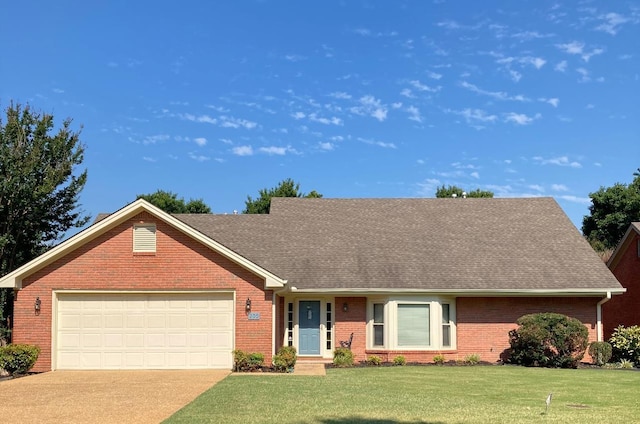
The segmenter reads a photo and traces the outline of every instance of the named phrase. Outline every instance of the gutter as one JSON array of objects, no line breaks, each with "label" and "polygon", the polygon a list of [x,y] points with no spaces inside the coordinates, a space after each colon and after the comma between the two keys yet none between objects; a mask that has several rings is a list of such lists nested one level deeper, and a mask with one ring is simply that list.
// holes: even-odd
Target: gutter
[{"label": "gutter", "polygon": [[610,300],[612,295],[611,291],[607,291],[606,296],[597,303],[597,341],[599,342],[603,341],[602,315],[602,305]]}]

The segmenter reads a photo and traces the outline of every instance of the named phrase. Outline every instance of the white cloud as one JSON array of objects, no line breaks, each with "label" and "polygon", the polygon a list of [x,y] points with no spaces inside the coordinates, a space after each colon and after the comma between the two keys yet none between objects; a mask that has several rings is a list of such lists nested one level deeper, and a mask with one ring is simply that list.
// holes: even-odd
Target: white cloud
[{"label": "white cloud", "polygon": [[387,106],[382,104],[380,100],[371,95],[366,95],[359,99],[360,106],[355,106],[350,108],[351,112],[362,116],[367,115],[375,118],[381,122],[386,120],[388,111]]},{"label": "white cloud", "polygon": [[291,114],[292,117],[297,120],[302,119],[306,117],[305,113],[301,112],[298,111],[293,114]]},{"label": "white cloud", "polygon": [[415,98],[415,96],[413,94],[411,89],[405,88],[400,92],[400,96],[401,95],[408,98]]},{"label": "white cloud", "polygon": [[407,119],[420,123],[424,122],[423,121],[423,117],[422,117],[418,108],[414,106],[410,106],[406,108],[406,110],[409,114],[409,118]]},{"label": "white cloud", "polygon": [[142,159],[145,161],[153,163],[157,162],[157,160],[155,158],[144,156]]},{"label": "white cloud", "polygon": [[559,99],[557,98],[541,98],[537,99],[541,102],[543,102],[547,103],[551,105],[555,108],[557,108],[559,103]]},{"label": "white cloud", "polygon": [[210,160],[210,157],[202,155],[198,155],[194,153],[191,152],[188,154],[190,158],[198,162],[204,162]]},{"label": "white cloud", "polygon": [[413,80],[409,82],[413,87],[419,91],[436,92],[440,91],[441,87],[439,86],[434,88],[427,85],[423,84],[418,80]]},{"label": "white cloud", "polygon": [[252,129],[257,127],[257,123],[243,119],[236,118],[223,115],[219,117],[220,121],[220,126],[227,128],[237,128],[242,127],[246,129]]},{"label": "white cloud", "polygon": [[501,91],[495,92],[485,90],[480,88],[473,84],[469,83],[466,81],[462,81],[460,84],[462,87],[481,95],[485,95],[493,98],[498,100],[507,101],[512,101],[527,102],[531,100],[521,95],[517,95],[513,96]]},{"label": "white cloud", "polygon": [[335,148],[334,144],[333,144],[329,142],[323,142],[319,143],[320,150],[331,151],[335,149]]},{"label": "white cloud", "polygon": [[514,123],[518,125],[526,125],[530,124],[535,120],[541,118],[541,116],[539,113],[532,117],[528,116],[525,114],[521,114],[510,112],[505,115],[505,122],[510,122]]},{"label": "white cloud", "polygon": [[338,99],[342,99],[347,100],[352,98],[353,97],[349,94],[344,92],[334,92],[329,94],[329,97],[332,97]]},{"label": "white cloud", "polygon": [[441,74],[434,72],[430,71],[427,71],[427,76],[432,79],[439,80],[442,78],[442,74]]},{"label": "white cloud", "polygon": [[254,154],[253,149],[251,146],[245,145],[247,146],[239,146],[232,148],[232,153],[238,156],[250,156]]},{"label": "white cloud", "polygon": [[189,121],[202,123],[217,124],[217,119],[208,115],[202,115],[198,116],[191,114],[187,113],[185,114],[178,114],[179,117],[184,120],[188,120]]},{"label": "white cloud", "polygon": [[560,184],[552,184],[551,186],[551,190],[560,192],[569,191],[568,187],[566,185]]},{"label": "white cloud", "polygon": [[229,144],[229,145],[233,144],[233,141],[229,139],[223,138],[222,138],[218,140],[225,144]]},{"label": "white cloud", "polygon": [[617,13],[609,13],[602,15],[597,18],[603,22],[594,29],[605,32],[611,35],[616,35],[619,30],[621,25],[625,23],[630,21],[630,19]]},{"label": "white cloud", "polygon": [[542,192],[546,191],[543,189],[545,188],[540,185],[535,184],[533,185],[529,185],[528,188],[532,190],[534,190],[538,192]]},{"label": "white cloud", "polygon": [[403,104],[401,103],[403,102],[395,102],[391,104],[391,106],[393,109],[397,109],[401,108]]},{"label": "white cloud", "polygon": [[580,168],[583,166],[578,162],[572,161],[566,156],[555,157],[546,159],[539,156],[537,156],[532,158],[534,162],[536,162],[541,165],[554,165],[566,167],[576,168]]},{"label": "white cloud", "polygon": [[299,55],[293,54],[289,54],[284,56],[285,60],[292,62],[297,62],[302,61],[307,59],[307,57]]},{"label": "white cloud", "polygon": [[336,117],[326,118],[322,117],[318,117],[316,113],[312,113],[308,115],[309,120],[313,122],[321,123],[327,125],[336,125],[340,126],[344,124],[343,123],[342,119]]},{"label": "white cloud", "polygon": [[578,82],[584,83],[592,81],[588,70],[584,68],[577,68],[576,70],[581,76]]},{"label": "white cloud", "polygon": [[146,137],[142,140],[142,144],[146,145],[155,144],[159,142],[166,141],[170,139],[170,136],[166,134],[161,134],[157,135],[149,136]]},{"label": "white cloud", "polygon": [[259,151],[266,154],[271,155],[276,155],[280,156],[285,155],[288,153],[296,153],[295,150],[288,146],[286,147],[272,146],[268,146],[270,147],[263,147],[259,148]]},{"label": "white cloud", "polygon": [[470,176],[476,179],[479,179],[480,177],[479,173],[475,171],[471,173],[470,172]]},{"label": "white cloud", "polygon": [[571,195],[564,195],[560,196],[556,196],[560,199],[571,202],[587,205],[591,204],[591,199],[588,197],[579,197]]},{"label": "white cloud", "polygon": [[561,72],[565,72],[568,66],[568,64],[566,60],[564,60],[560,62],[554,67],[554,70]]},{"label": "white cloud", "polygon": [[441,181],[439,179],[435,179],[429,178],[420,183],[417,183],[418,189],[417,196],[430,197],[434,196],[436,189],[441,185]]},{"label": "white cloud", "polygon": [[525,41],[529,41],[535,39],[539,39],[552,37],[556,34],[542,34],[536,31],[525,31],[521,32],[515,33],[511,35],[512,38],[516,38]]},{"label": "white cloud", "polygon": [[203,137],[199,137],[192,140],[199,146],[205,146],[207,143],[207,139]]},{"label": "white cloud", "polygon": [[467,122],[470,123],[477,121],[478,122],[494,122],[499,118],[495,115],[489,114],[485,111],[480,109],[473,109],[467,108],[461,111],[458,111],[447,109],[446,112],[453,113],[460,116],[464,117]]},{"label": "white cloud", "polygon": [[580,55],[585,62],[589,61],[591,57],[601,54],[605,51],[601,48],[595,48],[588,53],[585,49],[585,44],[577,41],[573,41],[569,43],[560,44],[556,44],[556,47],[568,54],[576,55]]},{"label": "white cloud", "polygon": [[366,144],[374,145],[379,147],[395,149],[397,148],[395,144],[394,143],[390,143],[368,139],[362,138],[359,137],[358,140]]}]

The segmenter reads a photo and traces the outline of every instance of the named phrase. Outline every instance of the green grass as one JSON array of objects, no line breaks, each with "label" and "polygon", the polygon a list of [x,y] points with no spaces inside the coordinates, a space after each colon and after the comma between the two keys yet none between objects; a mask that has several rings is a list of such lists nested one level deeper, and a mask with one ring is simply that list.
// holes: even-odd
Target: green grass
[{"label": "green grass", "polygon": [[[624,423],[640,422],[640,372],[632,371],[595,369],[563,370],[516,367],[512,366],[442,367],[408,367],[329,369],[326,377],[313,377],[289,375],[232,375],[214,386],[167,420],[166,423],[316,423],[329,424],[456,423],[583,423],[587,422]],[[550,410],[545,415],[545,399],[550,391],[554,394]]]}]

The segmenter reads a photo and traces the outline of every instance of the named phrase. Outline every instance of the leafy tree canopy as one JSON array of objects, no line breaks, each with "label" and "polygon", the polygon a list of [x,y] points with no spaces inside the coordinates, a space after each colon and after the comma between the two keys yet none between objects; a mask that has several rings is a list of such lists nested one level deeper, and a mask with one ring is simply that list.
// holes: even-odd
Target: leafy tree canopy
[{"label": "leafy tree canopy", "polygon": [[443,185],[443,186],[437,188],[436,193],[436,198],[442,198],[455,197],[453,196],[455,193],[456,197],[463,197],[463,193],[466,193],[466,197],[473,198],[494,198],[494,193],[490,191],[486,191],[478,189],[471,191],[466,191],[459,187],[455,186],[447,186]]},{"label": "leafy tree canopy", "polygon": [[248,214],[268,214],[270,210],[271,200],[272,197],[293,197],[316,198],[321,198],[323,194],[320,194],[314,190],[307,194],[301,192],[299,183],[294,182],[290,177],[280,182],[275,188],[259,190],[259,197],[253,200],[251,196],[248,196],[245,202],[246,207],[243,213]]},{"label": "leafy tree canopy", "polygon": [[147,201],[168,213],[174,214],[175,213],[206,214],[211,213],[211,208],[201,199],[191,199],[187,202],[182,198],[178,198],[178,194],[171,192],[158,189],[156,192],[149,194],[141,194],[137,195],[137,199],[143,199]]},{"label": "leafy tree canopy", "polygon": [[[74,174],[75,167],[83,162],[84,146],[80,140],[80,133],[72,131],[70,118],[64,121],[58,130],[54,130],[54,119],[52,115],[35,112],[30,107],[12,103],[5,111],[5,119],[0,118],[0,275],[5,275],[38,256],[59,239],[71,228],[84,226],[90,219],[79,210],[78,197],[86,182],[87,170]],[[6,318],[12,306],[10,290],[0,290],[0,329],[6,326]]]},{"label": "leafy tree canopy", "polygon": [[640,169],[633,174],[636,178],[629,184],[617,183],[610,187],[601,187],[598,191],[589,194],[592,203],[589,208],[590,214],[583,218],[582,232],[595,250],[600,251],[615,248],[624,235],[631,222],[640,221]]}]

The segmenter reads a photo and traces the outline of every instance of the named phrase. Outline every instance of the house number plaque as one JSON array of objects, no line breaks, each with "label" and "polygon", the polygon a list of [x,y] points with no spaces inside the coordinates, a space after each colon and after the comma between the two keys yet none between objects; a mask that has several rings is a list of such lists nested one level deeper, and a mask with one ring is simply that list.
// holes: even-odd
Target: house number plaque
[{"label": "house number plaque", "polygon": [[260,320],[260,313],[258,312],[252,312],[248,314],[248,319],[251,320]]}]

